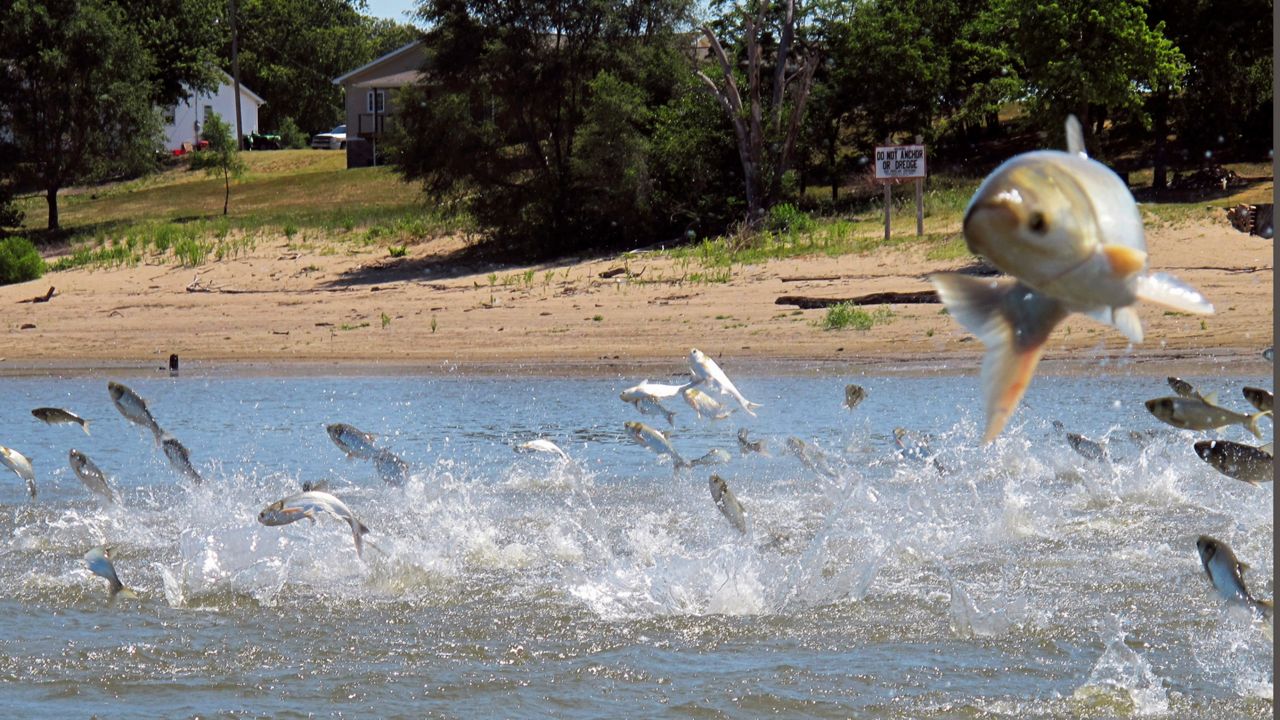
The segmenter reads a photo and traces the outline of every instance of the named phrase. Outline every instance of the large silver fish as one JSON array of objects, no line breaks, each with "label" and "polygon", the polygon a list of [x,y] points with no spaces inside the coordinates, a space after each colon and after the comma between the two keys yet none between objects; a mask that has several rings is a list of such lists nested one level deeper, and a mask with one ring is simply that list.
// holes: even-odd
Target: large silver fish
[{"label": "large silver fish", "polygon": [[1259,483],[1272,481],[1274,462],[1270,444],[1262,447],[1255,447],[1234,442],[1221,440],[1195,442],[1194,449],[1199,457],[1223,475],[1255,485]]},{"label": "large silver fish", "polygon": [[662,405],[658,397],[650,394],[634,392],[624,392],[621,397],[626,402],[633,405],[641,414],[662,417],[666,419],[669,425],[674,425],[675,412],[669,410]]},{"label": "large silver fish", "polygon": [[356,518],[348,506],[339,499],[329,493],[312,490],[292,495],[270,504],[259,513],[258,520],[262,525],[277,526],[288,524],[306,518],[314,524],[317,515],[324,514],[346,521],[351,528],[358,557],[362,557],[363,542],[362,537],[369,532],[368,528]]},{"label": "large silver fish", "polygon": [[61,408],[45,407],[42,407],[31,410],[33,416],[49,425],[64,424],[75,424],[79,425],[86,435],[90,434],[87,420],[71,412]]},{"label": "large silver fish", "polygon": [[730,416],[732,411],[701,390],[696,387],[689,387],[681,390],[681,395],[686,402],[695,412],[700,419],[722,420]]},{"label": "large silver fish", "polygon": [[335,423],[326,425],[326,431],[333,442],[349,457],[370,460],[374,459],[380,451],[374,444],[374,435],[360,430],[346,423]]},{"label": "large silver fish", "polygon": [[752,441],[748,439],[748,430],[744,427],[738,430],[737,437],[741,455],[746,455],[752,452],[759,453],[766,456],[770,455],[765,448],[766,444],[765,440]]},{"label": "large silver fish", "polygon": [[1171,376],[1167,378],[1167,382],[1172,390],[1180,397],[1189,398],[1197,398],[1201,397],[1199,393],[1192,384],[1180,378]]},{"label": "large silver fish", "polygon": [[149,429],[159,443],[164,433],[150,412],[145,401],[136,393],[125,385],[111,381],[108,385],[109,393],[115,407],[129,421]]},{"label": "large silver fish", "polygon": [[786,445],[803,465],[811,471],[832,479],[836,478],[840,475],[832,466],[824,453],[797,437],[787,437]]},{"label": "large silver fish", "polygon": [[1259,411],[1268,412],[1273,411],[1273,393],[1262,388],[1250,387],[1243,387],[1242,392],[1245,399]]},{"label": "large silver fish", "polygon": [[569,460],[568,456],[566,452],[550,440],[540,438],[533,440],[524,442],[514,447],[515,452],[540,452],[553,454],[564,460]]},{"label": "large silver fish", "polygon": [[1262,437],[1259,427],[1259,421],[1271,412],[1265,411],[1250,415],[1240,414],[1214,404],[1216,399],[1212,393],[1206,398],[1163,397],[1145,401],[1146,408],[1158,419],[1175,427],[1192,430],[1209,430],[1238,423],[1257,437]]},{"label": "large silver fish", "polygon": [[709,480],[709,487],[712,499],[720,511],[733,527],[741,534],[746,534],[748,529],[745,511],[743,507],[736,497],[728,487],[726,481],[714,473]]},{"label": "large silver fish", "polygon": [[376,470],[381,478],[389,485],[400,486],[406,483],[410,476],[410,467],[404,460],[387,450],[380,450],[373,458]]},{"label": "large silver fish", "polygon": [[761,407],[760,403],[755,403],[746,399],[715,361],[694,347],[690,350],[689,361],[691,371],[697,384],[716,389],[733,397],[743,410],[754,417],[753,409]]},{"label": "large silver fish", "polygon": [[690,467],[690,463],[684,460],[674,448],[666,435],[641,422],[627,421],[624,426],[629,437],[637,443],[662,456],[670,457],[673,461],[675,469]]},{"label": "large silver fish", "polygon": [[689,463],[690,467],[711,465],[716,464],[726,464],[731,461],[731,455],[725,450],[718,448],[713,448],[702,456],[694,460]]},{"label": "large silver fish", "polygon": [[186,477],[196,484],[202,483],[202,478],[191,463],[189,453],[186,447],[174,437],[164,434],[161,444],[164,452],[172,467],[182,475]]},{"label": "large silver fish", "polygon": [[83,453],[72,448],[69,452],[69,464],[80,481],[92,492],[113,503],[119,503],[119,496],[117,491],[111,487],[105,475],[96,464]]},{"label": "large silver fish", "polygon": [[1071,313],[1082,313],[1115,327],[1134,343],[1143,340],[1142,325],[1133,306],[1141,299],[1183,312],[1211,314],[1214,308],[1198,291],[1168,274],[1147,272],[1148,262],[1141,215],[1126,184],[1107,167],[1086,157],[1080,124],[1071,116],[1067,122],[1068,152],[1048,150],[1020,154],[1003,163],[982,182],[966,209],[963,226],[967,247],[1012,277],[996,279],[941,272],[930,277],[949,313],[987,346],[981,372],[987,417],[983,442],[992,441],[1001,431],[1027,389],[1052,330]]},{"label": "large silver fish", "polygon": [[689,385],[677,385],[658,383],[650,383],[647,379],[637,385],[626,389],[619,395],[624,402],[632,402],[644,396],[651,396],[661,400],[677,396],[681,390]]},{"label": "large silver fish", "polygon": [[1202,535],[1197,539],[1196,546],[1204,569],[1209,577],[1211,583],[1221,597],[1229,603],[1243,605],[1253,613],[1255,618],[1265,623],[1264,632],[1271,638],[1273,618],[1273,606],[1271,601],[1258,600],[1252,596],[1243,581],[1243,574],[1250,566],[1238,560],[1228,545],[1211,537]]},{"label": "large silver fish", "polygon": [[34,470],[30,460],[18,451],[0,445],[0,462],[14,472],[26,482],[30,498],[35,501],[37,494]]},{"label": "large silver fish", "polygon": [[110,600],[114,600],[118,594],[126,597],[137,598],[137,594],[125,587],[119,578],[112,562],[109,557],[110,548],[96,547],[85,553],[84,558],[91,572],[107,580]]}]

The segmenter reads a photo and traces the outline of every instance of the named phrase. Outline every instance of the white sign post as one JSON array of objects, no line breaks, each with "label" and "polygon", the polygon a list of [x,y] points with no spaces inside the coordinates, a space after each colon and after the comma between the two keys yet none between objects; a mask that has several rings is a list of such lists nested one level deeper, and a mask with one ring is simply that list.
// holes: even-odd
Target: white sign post
[{"label": "white sign post", "polygon": [[885,240],[890,240],[891,190],[892,185],[905,180],[914,180],[917,212],[917,236],[923,236],[923,180],[927,175],[925,146],[919,143],[923,137],[916,135],[917,145],[893,145],[879,146],[875,148],[875,179],[885,185]]}]

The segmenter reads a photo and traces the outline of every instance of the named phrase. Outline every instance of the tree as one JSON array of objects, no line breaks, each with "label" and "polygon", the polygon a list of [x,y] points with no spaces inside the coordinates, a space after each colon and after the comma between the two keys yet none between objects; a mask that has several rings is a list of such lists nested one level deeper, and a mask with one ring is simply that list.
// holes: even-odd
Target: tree
[{"label": "tree", "polygon": [[1034,111],[1049,125],[1058,129],[1067,113],[1075,113],[1085,130],[1087,142],[1093,143],[1094,109],[1104,112],[1123,110],[1142,114],[1145,100],[1156,89],[1176,89],[1188,67],[1182,54],[1164,34],[1163,24],[1149,25],[1142,0],[1064,0],[1054,3],[1019,0],[993,0],[990,12],[993,25],[1000,28],[1017,63]]},{"label": "tree", "polygon": [[215,70],[218,59],[217,53],[227,32],[226,23],[219,22],[226,14],[227,0],[112,0],[124,13],[125,20],[153,60],[151,73],[153,100],[158,107],[171,107],[190,95],[191,88],[207,92],[215,89],[219,79]]},{"label": "tree", "polygon": [[59,229],[57,191],[74,183],[99,180],[150,168],[158,145],[159,120],[152,104],[152,61],[118,7],[103,0],[14,0],[0,11],[0,125],[10,128],[18,161],[16,175],[20,186],[40,188],[46,195],[49,230]]},{"label": "tree", "polygon": [[[285,117],[292,118],[303,130],[314,133],[330,129],[343,117],[341,88],[332,83],[333,79],[413,40],[418,35],[412,27],[392,21],[362,16],[359,11],[365,4],[356,0],[237,0],[241,82],[267,101],[260,110],[260,122],[263,127],[278,128]],[[222,53],[223,62],[230,72],[230,47],[228,38]]]},{"label": "tree", "polygon": [[213,113],[207,119],[200,137],[209,143],[207,148],[196,152],[192,161],[192,169],[204,169],[209,176],[222,176],[225,185],[224,206],[224,215],[228,215],[230,187],[230,179],[241,177],[247,168],[240,154],[235,135],[229,123],[223,121],[217,113]]},{"label": "tree", "polygon": [[687,46],[672,30],[684,10],[684,0],[432,0],[421,5],[420,14],[430,28],[424,39],[430,58],[422,85],[400,92],[397,137],[390,143],[397,166],[407,179],[420,180],[434,197],[465,192],[468,210],[490,237],[544,255],[592,244],[626,245],[661,230],[665,221],[644,210],[652,184],[647,161],[655,109],[668,101],[684,68],[681,54]]},{"label": "tree", "polygon": [[[764,46],[772,41],[769,35],[771,5],[763,0],[754,0],[750,5],[735,8],[727,19],[731,24],[729,32],[738,38],[738,48],[745,56],[746,71],[742,74],[711,26],[704,24],[701,29],[709,44],[720,75],[719,83],[699,68],[695,72],[717,99],[733,126],[743,171],[748,223],[755,224],[762,220],[766,212],[782,195],[784,177],[790,168],[808,97],[819,61],[817,53],[796,37],[797,11],[795,0],[783,0],[782,16],[776,19],[778,37],[771,68],[765,67]],[[769,70],[772,76],[771,80],[762,76]],[[745,100],[740,86],[746,85]]]}]

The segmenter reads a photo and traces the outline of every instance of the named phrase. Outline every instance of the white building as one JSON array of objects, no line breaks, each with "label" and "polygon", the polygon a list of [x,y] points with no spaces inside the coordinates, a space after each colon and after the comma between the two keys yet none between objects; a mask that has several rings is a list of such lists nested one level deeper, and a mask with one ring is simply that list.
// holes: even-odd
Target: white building
[{"label": "white building", "polygon": [[[165,150],[171,151],[182,147],[183,143],[196,143],[204,127],[206,117],[213,113],[218,114],[222,120],[230,125],[234,135],[236,117],[233,84],[231,77],[219,69],[220,82],[212,94],[197,93],[166,111],[164,134]],[[265,101],[242,84],[240,86],[242,132],[245,136],[258,131],[258,109]]]}]

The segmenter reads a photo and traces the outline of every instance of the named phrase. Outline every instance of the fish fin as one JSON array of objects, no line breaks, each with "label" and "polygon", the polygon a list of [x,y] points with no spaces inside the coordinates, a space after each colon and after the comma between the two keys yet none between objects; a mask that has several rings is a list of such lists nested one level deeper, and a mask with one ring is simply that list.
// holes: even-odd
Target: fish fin
[{"label": "fish fin", "polygon": [[1262,435],[1258,423],[1264,417],[1271,416],[1272,411],[1262,411],[1248,416],[1246,427],[1257,438],[1262,439]]},{"label": "fish fin", "polygon": [[744,410],[749,414],[754,417],[756,417],[755,413],[751,411],[753,410],[762,407],[762,404],[754,402],[749,401],[745,401],[743,407]]},{"label": "fish fin", "polygon": [[1131,307],[1102,307],[1083,313],[1089,317],[1100,322],[1114,327],[1133,343],[1141,343],[1144,337],[1141,322],[1135,310]]},{"label": "fish fin", "polygon": [[1175,277],[1166,273],[1145,273],[1137,276],[1135,280],[1134,291],[1138,298],[1179,311],[1195,314],[1214,314],[1214,307],[1199,291]]},{"label": "fish fin", "polygon": [[371,531],[364,524],[352,517],[350,523],[352,528],[356,551],[358,558],[362,559],[363,543],[362,537]]},{"label": "fish fin", "polygon": [[1146,252],[1128,246],[1115,244],[1102,245],[1101,250],[1108,263],[1113,275],[1119,278],[1127,278],[1140,272],[1145,269],[1148,256]]},{"label": "fish fin", "polygon": [[1088,158],[1081,124],[1074,114],[1070,114],[1065,121],[1065,128],[1067,148],[1066,152]]},{"label": "fish fin", "polygon": [[27,487],[31,500],[35,500],[37,496],[37,488],[34,479],[28,478],[26,481]]},{"label": "fish fin", "polygon": [[134,591],[130,589],[122,586],[116,594],[116,596],[131,599],[137,599],[139,598],[138,594]]},{"label": "fish fin", "polygon": [[987,421],[983,442],[990,442],[999,434],[1026,390],[1044,349],[1044,345],[1053,328],[1068,314],[1061,304],[1012,279],[983,279],[952,273],[942,273],[929,276],[948,311],[967,329],[975,334],[986,347],[981,374],[986,402]]},{"label": "fish fin", "polygon": [[82,429],[86,435],[90,435],[89,424],[89,420],[83,420],[81,425]]},{"label": "fish fin", "polygon": [[1205,404],[1220,407],[1218,400],[1218,391],[1214,391],[1207,394],[1201,394],[1200,398]]},{"label": "fish fin", "polygon": [[1274,442],[1270,442],[1258,447],[1258,450],[1267,454],[1274,456]]}]

